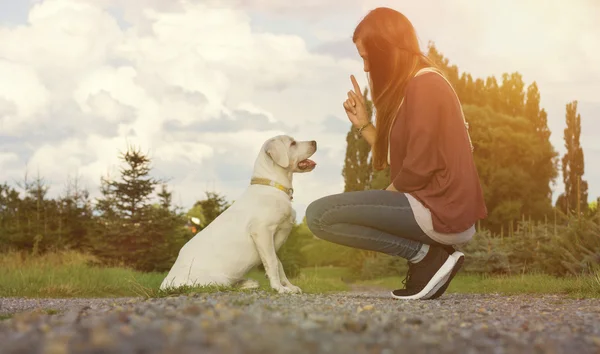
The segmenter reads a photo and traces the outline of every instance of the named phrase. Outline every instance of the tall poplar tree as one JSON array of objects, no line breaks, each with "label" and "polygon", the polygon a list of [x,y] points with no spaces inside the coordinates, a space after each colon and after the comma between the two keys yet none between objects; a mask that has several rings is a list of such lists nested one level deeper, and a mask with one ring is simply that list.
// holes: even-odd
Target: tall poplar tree
[{"label": "tall poplar tree", "polygon": [[[344,166],[342,172],[345,183],[344,192],[355,191],[359,191],[369,189],[370,185],[372,170],[372,165],[369,159],[371,148],[367,142],[361,137],[356,128],[351,126],[346,138],[347,145]],[[368,90],[366,87],[363,93],[366,103],[367,115],[372,121],[373,105],[372,101],[368,97]]]},{"label": "tall poplar tree", "polygon": [[580,143],[581,127],[581,116],[577,112],[577,101],[572,101],[566,105],[566,127],[564,130],[564,137],[566,152],[562,159],[562,169],[565,192],[557,199],[557,206],[565,212],[578,213],[586,213],[588,205],[587,201],[588,197],[588,186],[587,182],[583,180],[584,170],[584,157],[583,150]]}]

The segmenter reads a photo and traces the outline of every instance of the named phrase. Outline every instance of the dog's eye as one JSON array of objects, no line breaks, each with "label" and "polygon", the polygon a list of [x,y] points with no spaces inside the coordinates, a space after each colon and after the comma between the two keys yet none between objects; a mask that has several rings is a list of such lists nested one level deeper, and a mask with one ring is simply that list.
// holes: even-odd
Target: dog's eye
[{"label": "dog's eye", "polygon": [[296,144],[296,141],[292,141],[290,145],[293,146],[297,145]]}]

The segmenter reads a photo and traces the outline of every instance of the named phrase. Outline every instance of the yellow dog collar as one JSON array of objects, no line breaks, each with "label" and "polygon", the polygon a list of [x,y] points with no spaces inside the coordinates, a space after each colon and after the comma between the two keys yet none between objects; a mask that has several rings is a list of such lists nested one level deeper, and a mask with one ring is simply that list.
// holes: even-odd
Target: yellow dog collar
[{"label": "yellow dog collar", "polygon": [[251,185],[262,185],[271,186],[276,188],[286,193],[290,198],[290,200],[293,200],[293,188],[288,188],[279,183],[276,182],[265,178],[258,178],[256,177],[251,179]]}]

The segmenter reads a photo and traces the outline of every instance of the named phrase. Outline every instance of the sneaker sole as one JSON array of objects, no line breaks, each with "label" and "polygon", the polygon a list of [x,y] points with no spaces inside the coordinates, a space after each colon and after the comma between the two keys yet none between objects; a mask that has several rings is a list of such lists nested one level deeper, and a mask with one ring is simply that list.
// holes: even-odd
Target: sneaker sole
[{"label": "sneaker sole", "polygon": [[418,293],[413,295],[407,296],[397,296],[391,292],[392,297],[397,299],[406,300],[415,300],[420,299],[432,292],[432,291],[439,283],[443,284],[442,280],[448,277],[454,268],[457,260],[450,254],[446,261],[434,275],[423,289]]},{"label": "sneaker sole", "polygon": [[461,268],[464,261],[464,253],[457,251],[450,255],[455,258],[457,261],[453,269],[450,274],[445,277],[441,282],[436,285],[433,290],[423,297],[423,299],[429,299],[433,300],[441,296],[445,291],[454,277],[458,272]]}]

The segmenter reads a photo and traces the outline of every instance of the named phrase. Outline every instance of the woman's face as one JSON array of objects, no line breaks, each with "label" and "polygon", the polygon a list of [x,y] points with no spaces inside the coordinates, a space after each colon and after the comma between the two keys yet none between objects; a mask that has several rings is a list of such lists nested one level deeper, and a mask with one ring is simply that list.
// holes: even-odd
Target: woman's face
[{"label": "woman's face", "polygon": [[369,70],[370,70],[369,66],[369,62],[366,50],[361,40],[357,40],[355,44],[357,48],[359,54],[363,60],[363,69],[366,74],[367,78],[367,81],[369,85],[369,89],[372,93],[372,88],[373,88],[372,84],[371,77],[369,74]]},{"label": "woman's face", "polygon": [[364,68],[363,69],[365,73],[369,73],[369,63],[366,50],[361,40],[357,40],[355,44],[357,48],[359,55],[362,57],[363,61]]}]

